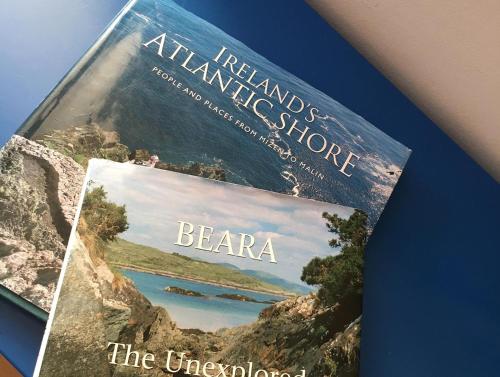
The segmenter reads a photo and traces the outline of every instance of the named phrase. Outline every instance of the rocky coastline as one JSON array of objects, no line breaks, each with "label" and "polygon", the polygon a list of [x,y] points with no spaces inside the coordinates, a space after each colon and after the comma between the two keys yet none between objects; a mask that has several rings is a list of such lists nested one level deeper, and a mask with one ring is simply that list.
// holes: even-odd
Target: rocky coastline
[{"label": "rocky coastline", "polygon": [[[121,143],[119,134],[114,131],[105,131],[98,124],[92,122],[62,130],[54,130],[34,141],[15,135],[9,141],[0,151],[0,284],[11,290],[46,311],[50,308],[76,209],[88,162],[92,158],[102,158],[120,162],[146,165],[151,158],[151,153],[145,149],[132,151],[125,145]],[[220,166],[200,164],[196,162],[180,165],[157,160],[151,167],[225,181],[225,172]]]},{"label": "rocky coastline", "polygon": [[[94,377],[174,376],[160,365],[156,365],[151,369],[122,366],[123,359],[118,358],[116,366],[109,363],[110,351],[107,347],[108,342],[130,344],[139,354],[152,353],[159,359],[165,360],[168,350],[183,352],[202,363],[209,362],[238,365],[242,361],[253,360],[255,368],[285,372],[292,374],[304,368],[310,377],[352,377],[357,365],[359,354],[359,319],[347,320],[341,304],[328,308],[319,308],[314,294],[287,299],[266,307],[254,323],[229,329],[221,329],[214,333],[193,329],[180,329],[170,317],[166,309],[154,306],[138,291],[130,280],[112,271],[103,259],[91,257],[87,247],[93,243],[79,224],[80,233],[74,245],[47,346],[45,359],[40,376],[45,377],[64,377],[70,369],[74,377],[86,377],[91,370]],[[179,371],[175,376],[185,375],[185,366],[178,365]]]},{"label": "rocky coastline", "polygon": [[192,175],[200,176],[206,178],[225,181],[226,178],[224,169],[216,165],[209,165],[196,162],[192,162],[185,164],[176,164],[165,161],[161,161],[157,155],[144,148],[140,149],[130,150],[129,147],[121,143],[120,136],[117,131],[107,131],[101,128],[97,123],[91,122],[91,123],[62,130],[55,130],[37,140],[38,143],[50,149],[58,152],[69,157],[85,168],[91,158],[101,158],[119,162],[128,162],[140,165]]},{"label": "rocky coastline", "polygon": [[85,173],[83,167],[67,156],[47,148],[37,143],[15,135],[0,151],[0,283],[9,289],[47,311],[49,310],[63,259]]},{"label": "rocky coastline", "polygon": [[[156,377],[175,376],[157,364],[151,369],[125,367],[118,362],[115,366],[109,363],[109,342],[129,344],[140,354],[149,352],[164,360],[168,349],[187,353],[189,357],[201,361],[236,365],[252,359],[256,368],[296,374],[305,367],[308,377],[356,377],[359,354],[360,325],[359,312],[351,310],[348,304],[340,303],[327,308],[318,307],[315,295],[297,296],[267,306],[253,324],[215,331],[211,333],[195,329],[180,329],[169,315],[168,310],[154,305],[138,291],[131,281],[116,272],[101,258],[90,252],[93,241],[81,223],[56,309],[40,375],[44,377],[66,377],[70,370],[73,377],[130,377],[138,375]],[[95,123],[62,131],[55,131],[34,142],[16,135],[0,152],[0,217],[0,283],[45,309],[50,307],[84,176],[84,168],[90,158],[106,158],[116,161],[133,163],[221,180],[225,179],[224,170],[219,167],[195,163],[180,165],[155,160],[148,150],[131,151],[121,143],[117,133],[103,130]],[[185,366],[179,365],[178,377],[186,375]]]}]

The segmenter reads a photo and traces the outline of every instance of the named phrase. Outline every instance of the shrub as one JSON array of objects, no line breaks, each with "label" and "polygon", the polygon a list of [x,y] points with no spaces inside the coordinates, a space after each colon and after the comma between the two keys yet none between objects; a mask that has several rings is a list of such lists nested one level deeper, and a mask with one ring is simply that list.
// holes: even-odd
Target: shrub
[{"label": "shrub", "polygon": [[98,238],[105,242],[115,240],[117,235],[127,230],[129,226],[127,218],[126,209],[125,205],[120,206],[107,200],[107,194],[102,186],[87,191],[83,203],[81,214],[87,225]]},{"label": "shrub", "polygon": [[336,303],[349,296],[358,295],[362,294],[363,280],[363,264],[364,250],[367,239],[367,215],[361,211],[356,210],[349,219],[345,220],[334,214],[323,213],[323,216],[327,221],[326,225],[329,232],[334,233],[337,237],[330,240],[329,245],[333,248],[340,247],[341,249],[338,255],[321,258],[317,257],[311,260],[303,269],[301,279],[309,285],[319,285],[318,298],[321,304],[328,306]]}]

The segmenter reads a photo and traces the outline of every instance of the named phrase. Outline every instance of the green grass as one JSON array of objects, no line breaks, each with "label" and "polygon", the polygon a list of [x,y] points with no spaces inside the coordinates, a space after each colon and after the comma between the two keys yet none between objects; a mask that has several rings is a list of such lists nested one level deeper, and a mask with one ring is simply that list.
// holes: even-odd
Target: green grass
[{"label": "green grass", "polygon": [[105,253],[105,259],[112,265],[119,265],[134,268],[150,270],[159,273],[178,275],[192,279],[244,288],[254,290],[260,290],[290,295],[291,293],[278,286],[265,282],[236,270],[219,265],[198,260],[176,253],[168,253],[152,247],[136,244],[122,239],[118,239],[114,242],[110,242]]}]

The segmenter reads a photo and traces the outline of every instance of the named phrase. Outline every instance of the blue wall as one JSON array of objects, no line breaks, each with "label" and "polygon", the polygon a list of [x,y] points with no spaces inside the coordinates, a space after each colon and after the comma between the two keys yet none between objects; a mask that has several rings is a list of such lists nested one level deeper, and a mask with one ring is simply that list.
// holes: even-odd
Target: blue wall
[{"label": "blue wall", "polygon": [[[499,228],[500,190],[497,184],[303,2],[286,0],[241,2],[226,0],[199,1],[178,0],[188,9],[220,27],[272,61],[343,103],[413,150],[409,163],[371,239],[367,250],[362,349],[362,377],[496,376],[500,352],[500,279],[497,271],[500,261],[499,248],[495,239]],[[0,2],[0,142],[4,142],[98,35],[125,1],[121,0],[98,1],[29,0],[22,2]],[[18,311],[6,302],[0,302],[0,351],[26,373],[32,371],[44,325]]]}]

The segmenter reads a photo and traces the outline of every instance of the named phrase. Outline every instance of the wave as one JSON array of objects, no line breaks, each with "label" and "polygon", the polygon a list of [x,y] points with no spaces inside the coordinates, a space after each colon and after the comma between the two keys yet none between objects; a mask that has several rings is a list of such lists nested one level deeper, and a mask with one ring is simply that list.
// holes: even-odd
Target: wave
[{"label": "wave", "polygon": [[290,172],[286,170],[280,173],[282,177],[293,185],[292,192],[292,196],[297,197],[300,195],[300,184],[298,181],[297,177]]},{"label": "wave", "polygon": [[349,132],[347,127],[335,117],[332,115],[327,114],[323,116],[322,116],[318,114],[316,116],[317,119],[328,121],[332,121],[338,125],[344,130],[348,132]]},{"label": "wave", "polygon": [[375,201],[383,206],[387,201],[392,192],[394,187],[398,180],[402,172],[401,168],[394,163],[382,161],[378,156],[372,154],[364,156],[363,160],[364,162],[364,169],[367,174],[368,179],[372,185],[370,191],[374,196]]},{"label": "wave", "polygon": [[243,110],[239,107],[243,104],[243,100],[242,97],[240,97],[232,98],[235,94],[235,92],[233,91],[230,98],[232,99],[232,101],[235,107],[240,111],[242,111]]},{"label": "wave", "polygon": [[267,136],[268,140],[269,140],[281,149],[280,153],[280,158],[285,159],[289,158],[292,154],[292,150],[289,143],[282,138],[279,132],[281,130],[277,126],[266,117],[262,119],[263,123],[267,126],[270,131]]},{"label": "wave", "polygon": [[152,22],[152,20],[147,16],[135,11],[132,11],[132,13],[144,21],[148,24]]},{"label": "wave", "polygon": [[177,33],[173,34],[176,36],[177,36],[177,37],[189,42],[193,41],[189,38],[184,36]]}]

